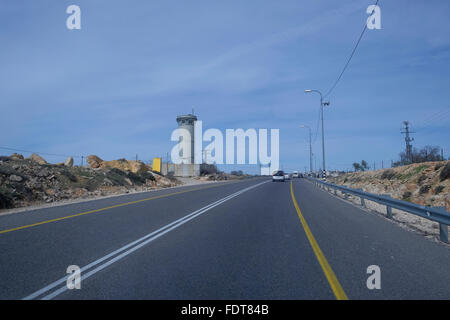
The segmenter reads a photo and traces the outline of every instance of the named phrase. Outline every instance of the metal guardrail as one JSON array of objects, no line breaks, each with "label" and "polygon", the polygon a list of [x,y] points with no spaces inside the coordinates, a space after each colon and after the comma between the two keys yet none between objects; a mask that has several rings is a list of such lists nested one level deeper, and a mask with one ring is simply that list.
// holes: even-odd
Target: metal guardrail
[{"label": "metal guardrail", "polygon": [[361,205],[365,208],[365,200],[373,201],[386,206],[386,213],[388,218],[392,219],[392,207],[439,223],[440,235],[440,240],[446,243],[449,243],[448,228],[450,225],[450,212],[447,212],[445,207],[433,207],[423,206],[409,202],[395,199],[386,194],[382,195],[365,192],[361,189],[354,189],[347,187],[330,183],[313,178],[309,177],[307,178],[317,186],[328,191],[333,190],[335,195],[337,195],[337,190],[341,191],[346,198],[349,194],[361,198]]}]

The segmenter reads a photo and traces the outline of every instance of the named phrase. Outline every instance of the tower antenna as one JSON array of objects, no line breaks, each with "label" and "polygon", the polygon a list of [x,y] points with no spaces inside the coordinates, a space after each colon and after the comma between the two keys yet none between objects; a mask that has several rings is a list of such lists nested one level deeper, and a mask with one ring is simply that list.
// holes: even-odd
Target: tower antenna
[{"label": "tower antenna", "polygon": [[409,128],[409,121],[403,121],[403,123],[405,126],[404,131],[400,132],[404,134],[405,134],[406,152],[405,150],[406,156],[406,158],[409,163],[411,163],[413,162],[412,155],[412,146],[411,142],[415,139],[410,137],[410,133],[414,133],[416,132],[411,132]]}]

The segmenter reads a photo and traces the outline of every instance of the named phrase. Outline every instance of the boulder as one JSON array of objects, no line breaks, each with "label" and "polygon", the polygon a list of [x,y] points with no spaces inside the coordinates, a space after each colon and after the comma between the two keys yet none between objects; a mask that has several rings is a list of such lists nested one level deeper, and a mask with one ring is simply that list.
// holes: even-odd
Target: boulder
[{"label": "boulder", "polygon": [[46,160],[37,154],[32,154],[30,158],[33,161],[41,165],[43,165],[47,164]]},{"label": "boulder", "polygon": [[9,178],[10,181],[15,182],[19,182],[23,181],[23,178],[17,175],[11,175]]},{"label": "boulder", "polygon": [[103,185],[108,186],[113,186],[114,184],[110,179],[106,178],[104,178],[103,183]]},{"label": "boulder", "polygon": [[89,155],[86,159],[87,162],[90,167],[96,169],[94,168],[99,168],[104,161],[102,159],[95,155]]},{"label": "boulder", "polygon": [[74,160],[72,156],[71,156],[67,158],[64,164],[67,167],[72,167],[74,162]]},{"label": "boulder", "polygon": [[9,158],[12,160],[24,160],[24,156],[20,154],[16,153],[12,154]]},{"label": "boulder", "polygon": [[154,172],[152,172],[152,174],[154,177],[156,181],[156,185],[164,187],[169,187],[176,184],[173,184],[171,181],[171,180],[165,177]]},{"label": "boulder", "polygon": [[115,168],[124,171],[128,171],[134,173],[143,173],[148,171],[148,168],[143,162],[139,161],[120,159],[119,160],[105,161],[101,163],[101,167],[104,168]]}]

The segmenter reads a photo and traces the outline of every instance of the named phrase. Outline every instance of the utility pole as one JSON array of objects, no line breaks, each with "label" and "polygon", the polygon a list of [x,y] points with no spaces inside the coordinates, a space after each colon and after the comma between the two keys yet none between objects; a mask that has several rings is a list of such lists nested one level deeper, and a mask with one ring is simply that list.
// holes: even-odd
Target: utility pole
[{"label": "utility pole", "polygon": [[317,171],[318,170],[317,163],[317,157],[314,156],[314,171]]},{"label": "utility pole", "polygon": [[310,127],[305,125],[301,125],[300,127],[304,128],[308,128],[309,130],[309,141],[310,157],[310,172],[314,171],[313,170],[312,165],[312,150],[311,133],[311,129]]},{"label": "utility pole", "polygon": [[320,97],[321,116],[322,130],[322,166],[323,174],[324,178],[326,174],[325,157],[325,153],[324,134],[324,120],[323,107],[325,106],[329,106],[330,104],[330,102],[329,101],[325,102],[323,100],[323,96],[321,92],[317,90],[312,90],[308,89],[304,92],[307,93],[314,92],[319,93]]},{"label": "utility pole", "polygon": [[410,137],[410,133],[416,133],[414,132],[409,131],[409,121],[403,121],[403,123],[405,126],[404,131],[400,132],[404,134],[405,134],[406,151],[406,156],[407,160],[411,163],[413,162],[412,155],[412,146],[411,142],[415,139]]},{"label": "utility pole", "polygon": [[170,153],[166,152],[166,171],[168,175],[169,171],[169,165],[168,167],[169,163],[169,154]]}]

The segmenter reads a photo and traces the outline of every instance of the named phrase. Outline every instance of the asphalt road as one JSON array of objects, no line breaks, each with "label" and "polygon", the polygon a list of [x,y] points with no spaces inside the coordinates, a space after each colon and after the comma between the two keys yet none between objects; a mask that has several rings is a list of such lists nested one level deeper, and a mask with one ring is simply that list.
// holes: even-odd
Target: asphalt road
[{"label": "asphalt road", "polygon": [[[266,177],[248,180],[193,186],[103,199],[0,216],[0,299],[322,299],[450,299],[450,251],[447,247],[430,241],[417,234],[407,231],[379,216],[356,207],[317,188],[304,179],[274,183]],[[67,267],[74,264],[81,268],[81,289],[67,289]],[[379,265],[381,289],[368,289],[366,282],[368,277],[367,268],[372,265]]]}]

